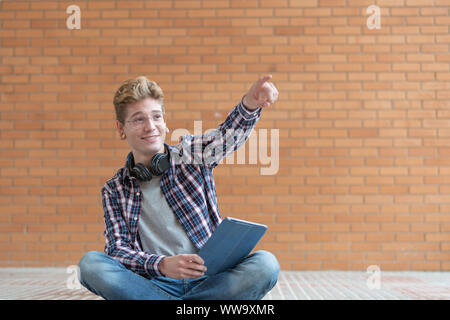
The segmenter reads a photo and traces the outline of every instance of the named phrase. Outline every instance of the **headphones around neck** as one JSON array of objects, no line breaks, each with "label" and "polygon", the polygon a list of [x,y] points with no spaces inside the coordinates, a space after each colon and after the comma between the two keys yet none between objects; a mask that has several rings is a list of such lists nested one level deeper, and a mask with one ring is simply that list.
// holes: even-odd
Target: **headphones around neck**
[{"label": "headphones around neck", "polygon": [[169,169],[170,165],[170,153],[165,145],[165,153],[156,153],[152,158],[150,164],[150,168],[148,168],[144,165],[140,163],[135,164],[133,154],[129,162],[128,168],[130,172],[131,176],[137,178],[138,180],[146,182],[152,180],[152,175],[156,176],[160,176]]}]

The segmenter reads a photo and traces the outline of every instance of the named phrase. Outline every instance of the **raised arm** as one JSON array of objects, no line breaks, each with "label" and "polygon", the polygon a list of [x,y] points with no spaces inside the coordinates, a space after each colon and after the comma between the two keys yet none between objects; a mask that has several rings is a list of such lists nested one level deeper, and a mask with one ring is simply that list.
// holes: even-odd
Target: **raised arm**
[{"label": "raised arm", "polygon": [[268,81],[273,77],[269,75],[261,78],[253,84],[249,91],[244,96],[238,104],[230,112],[224,122],[220,124],[217,128],[201,135],[182,135],[181,142],[174,148],[179,152],[174,154],[177,162],[187,164],[201,164],[213,169],[221,160],[236,150],[246,142],[261,115],[261,110],[273,104],[278,99],[278,92],[274,85]]}]

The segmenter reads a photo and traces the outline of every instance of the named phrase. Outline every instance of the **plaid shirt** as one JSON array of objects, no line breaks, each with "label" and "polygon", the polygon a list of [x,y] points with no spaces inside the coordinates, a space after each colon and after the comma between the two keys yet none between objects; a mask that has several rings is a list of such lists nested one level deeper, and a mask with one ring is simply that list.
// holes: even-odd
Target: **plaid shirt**
[{"label": "plaid shirt", "polygon": [[[259,118],[261,113],[261,108],[251,112],[245,108],[241,99],[240,103],[229,113],[225,121],[216,129],[202,135],[184,135],[176,146],[168,146],[170,154],[170,168],[161,176],[160,187],[169,206],[177,217],[194,245],[199,249],[204,245],[221,220],[218,208],[215,188],[212,171],[224,157],[236,150],[246,141]],[[127,268],[136,273],[149,278],[162,275],[159,270],[159,264],[165,256],[143,251],[138,232],[138,226],[142,202],[142,193],[136,179],[130,175],[128,166],[133,157],[131,151],[128,155],[126,165],[118,170],[115,176],[106,182],[101,192],[104,211],[105,227],[105,253],[122,263]]]}]

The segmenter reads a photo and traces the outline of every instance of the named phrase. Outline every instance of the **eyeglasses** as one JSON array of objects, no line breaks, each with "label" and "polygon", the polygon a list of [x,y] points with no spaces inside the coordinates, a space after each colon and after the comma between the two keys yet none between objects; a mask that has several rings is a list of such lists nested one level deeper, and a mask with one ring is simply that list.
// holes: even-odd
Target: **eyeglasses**
[{"label": "eyeglasses", "polygon": [[157,113],[157,114],[152,115],[151,118],[147,116],[138,116],[135,118],[131,120],[126,121],[128,124],[129,122],[132,127],[132,128],[137,129],[143,128],[149,121],[151,119],[153,123],[158,124],[162,123],[163,122],[163,118],[162,114]]}]

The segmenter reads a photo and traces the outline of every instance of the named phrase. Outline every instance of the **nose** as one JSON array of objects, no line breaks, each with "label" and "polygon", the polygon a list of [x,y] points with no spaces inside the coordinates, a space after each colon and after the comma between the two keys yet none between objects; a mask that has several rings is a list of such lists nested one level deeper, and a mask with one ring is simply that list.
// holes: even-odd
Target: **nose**
[{"label": "nose", "polygon": [[148,121],[144,123],[144,129],[147,130],[147,128],[151,130],[149,131],[154,131],[152,130],[156,129],[156,126],[153,121],[150,117],[148,117]]}]

